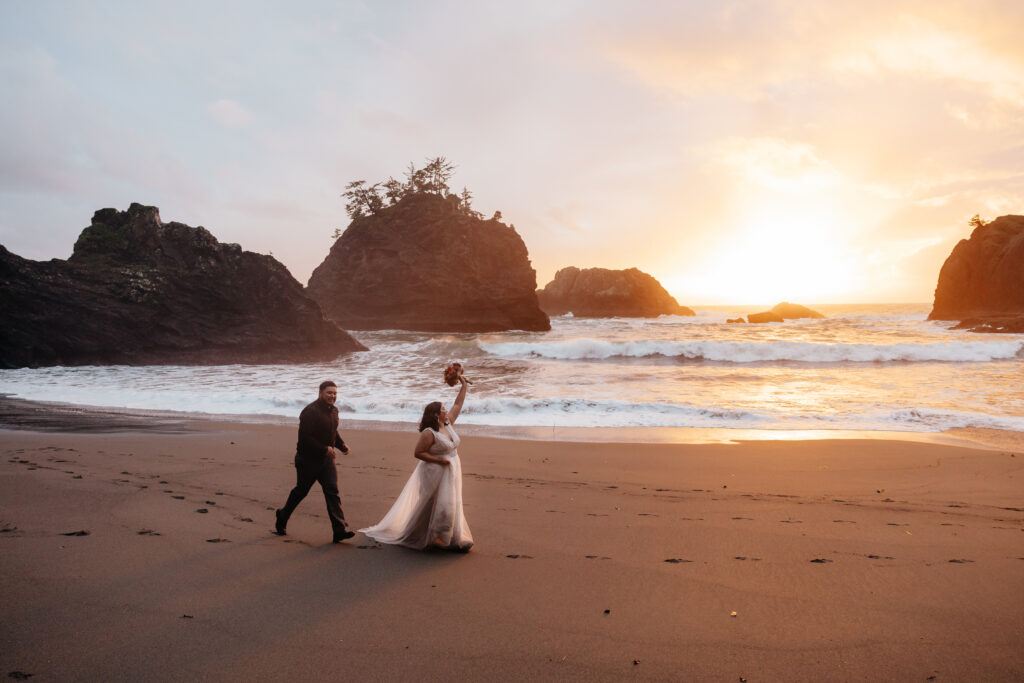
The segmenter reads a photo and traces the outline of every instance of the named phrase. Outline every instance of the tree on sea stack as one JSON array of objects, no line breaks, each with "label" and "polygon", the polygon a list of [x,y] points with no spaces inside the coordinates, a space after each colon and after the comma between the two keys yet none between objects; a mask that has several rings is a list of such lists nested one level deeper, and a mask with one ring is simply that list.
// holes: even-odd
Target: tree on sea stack
[{"label": "tree on sea stack", "polygon": [[525,244],[513,228],[500,222],[500,211],[487,221],[471,205],[472,193],[465,187],[460,195],[449,190],[455,167],[443,157],[436,157],[419,170],[411,163],[402,182],[393,178],[370,185],[361,180],[349,184],[344,195],[351,222],[344,231],[335,230],[336,240],[325,260],[313,271],[306,290],[332,321],[347,320],[351,330],[396,329],[442,332],[473,332],[550,329],[550,321],[537,303],[536,278]]},{"label": "tree on sea stack", "polygon": [[[480,217],[479,213],[474,211],[471,206],[472,193],[465,187],[460,195],[452,194],[449,182],[453,177],[456,166],[442,156],[429,159],[423,169],[417,169],[412,161],[404,174],[406,179],[404,183],[392,177],[368,186],[365,180],[359,180],[348,183],[342,195],[347,201],[346,210],[350,218],[355,219],[368,215],[375,215],[387,206],[394,206],[404,198],[420,193],[437,195],[455,203],[461,212],[470,216]],[[340,237],[340,231],[336,230],[333,237]]]}]

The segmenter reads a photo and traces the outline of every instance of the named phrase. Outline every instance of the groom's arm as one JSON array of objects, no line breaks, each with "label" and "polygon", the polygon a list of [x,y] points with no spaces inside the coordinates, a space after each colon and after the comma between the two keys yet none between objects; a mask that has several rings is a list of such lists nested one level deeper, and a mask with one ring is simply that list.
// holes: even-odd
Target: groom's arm
[{"label": "groom's arm", "polygon": [[339,432],[335,431],[334,436],[334,446],[338,449],[344,454],[348,454],[349,450]]}]

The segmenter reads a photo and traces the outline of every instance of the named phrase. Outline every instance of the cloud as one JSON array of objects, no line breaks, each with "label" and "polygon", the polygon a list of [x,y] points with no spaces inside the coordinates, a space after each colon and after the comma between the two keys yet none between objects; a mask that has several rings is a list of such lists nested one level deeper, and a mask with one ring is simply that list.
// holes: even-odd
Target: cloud
[{"label": "cloud", "polygon": [[779,190],[797,190],[812,191],[836,185],[842,180],[839,172],[829,163],[819,158],[813,145],[803,142],[769,138],[733,138],[718,142],[713,156],[720,162],[746,178],[768,188]]},{"label": "cloud", "polygon": [[977,37],[960,30],[942,27],[919,17],[902,17],[887,32],[864,36],[856,52],[839,53],[830,60],[829,67],[840,74],[845,72],[880,77],[889,72],[908,74],[926,79],[950,81],[980,88],[990,98],[1017,108],[1024,106],[1024,65],[1020,53],[999,54],[980,42]]},{"label": "cloud", "polygon": [[249,111],[236,101],[228,99],[220,99],[209,105],[209,111],[215,120],[222,125],[229,127],[234,127],[246,124],[252,119],[252,115]]}]

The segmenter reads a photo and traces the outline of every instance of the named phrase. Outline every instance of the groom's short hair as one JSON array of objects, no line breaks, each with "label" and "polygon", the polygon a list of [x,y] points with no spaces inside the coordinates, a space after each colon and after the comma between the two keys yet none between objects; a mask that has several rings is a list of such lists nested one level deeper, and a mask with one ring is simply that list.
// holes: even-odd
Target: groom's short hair
[{"label": "groom's short hair", "polygon": [[333,381],[328,380],[323,382],[319,386],[319,392],[323,392],[325,388],[330,387],[338,387]]}]

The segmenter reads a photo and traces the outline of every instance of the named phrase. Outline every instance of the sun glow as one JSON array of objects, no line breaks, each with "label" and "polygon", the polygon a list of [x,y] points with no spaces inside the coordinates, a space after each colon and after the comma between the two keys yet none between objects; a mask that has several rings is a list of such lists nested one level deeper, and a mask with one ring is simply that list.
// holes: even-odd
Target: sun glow
[{"label": "sun glow", "polygon": [[736,222],[738,227],[724,232],[713,257],[687,277],[680,279],[681,288],[698,294],[690,296],[696,301],[711,303],[762,303],[770,305],[784,300],[799,303],[820,303],[836,301],[848,297],[859,289],[852,255],[844,243],[848,230],[832,212],[805,208],[783,208],[751,214]]}]

